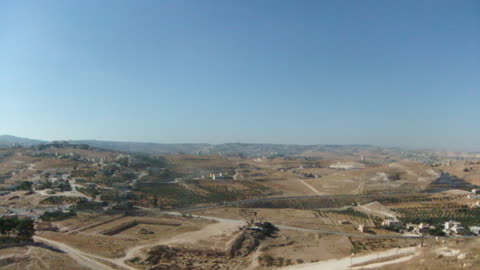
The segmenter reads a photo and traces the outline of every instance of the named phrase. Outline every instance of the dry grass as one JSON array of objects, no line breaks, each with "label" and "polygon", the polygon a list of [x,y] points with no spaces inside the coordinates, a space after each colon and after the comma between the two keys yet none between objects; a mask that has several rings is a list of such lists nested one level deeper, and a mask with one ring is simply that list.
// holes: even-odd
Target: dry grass
[{"label": "dry grass", "polygon": [[342,171],[316,179],[306,179],[307,182],[321,192],[329,194],[348,194],[369,193],[381,191],[404,191],[412,191],[421,190],[438,177],[439,172],[434,170],[430,167],[416,162],[399,162],[387,165],[354,170]]},{"label": "dry grass", "polygon": [[[439,269],[446,270],[469,269],[475,270],[480,269],[480,258],[478,245],[480,242],[478,239],[472,239],[468,240],[451,240],[445,243],[441,241],[429,241],[422,250],[422,254],[409,261],[400,263],[398,264],[383,266],[382,269],[389,270],[401,270],[405,269],[426,270],[432,270]],[[438,250],[452,251],[453,256],[439,254]],[[451,252],[445,252],[445,254],[449,254]]]},{"label": "dry grass", "polygon": [[285,261],[289,260],[294,264],[296,264],[298,259],[302,260],[306,263],[322,260],[326,260],[344,257],[350,255],[352,246],[348,238],[344,236],[323,235],[314,233],[308,233],[289,230],[283,230],[278,233],[277,238],[267,240],[262,246],[260,250],[262,254],[260,256],[268,255],[277,258],[281,257]]},{"label": "dry grass", "polygon": [[[151,243],[170,238],[183,233],[199,230],[211,222],[203,220],[179,217],[124,217],[77,233],[69,234],[57,232],[39,232],[40,236],[67,244],[85,252],[99,255],[111,258],[116,258],[124,256],[127,249],[140,245]],[[59,222],[57,224],[74,228],[79,228],[98,223],[114,218],[116,216],[110,216],[106,217],[100,215],[82,214],[77,217],[65,221]],[[137,225],[111,236],[103,235],[100,233],[133,220],[137,220],[140,224]],[[161,225],[141,224],[142,221],[164,223],[173,225]],[[153,234],[141,234],[139,231],[142,227],[154,232]],[[176,224],[182,224],[179,226],[173,226]]]},{"label": "dry grass", "polygon": [[[40,270],[63,269],[80,270],[84,270],[89,269],[82,266],[68,256],[67,254],[50,251],[50,250],[38,247],[28,247],[29,251],[27,255],[21,255],[17,257],[18,259],[11,263],[6,265],[0,265],[1,269],[12,270],[37,269]],[[17,250],[8,249],[8,252],[12,252],[10,254],[22,254],[25,252],[18,253]]]},{"label": "dry grass", "polygon": [[126,249],[137,245],[141,243],[141,240],[119,238],[108,236],[85,234],[86,233],[71,234],[67,234],[55,232],[40,232],[38,235],[49,239],[67,244],[84,252],[112,258],[124,257]]},{"label": "dry grass", "polygon": [[35,169],[42,170],[49,169],[53,169],[66,168],[73,169],[74,166],[80,164],[77,162],[63,159],[51,158],[43,158],[43,159],[35,163]]},{"label": "dry grass", "polygon": [[[335,232],[358,232],[355,229],[356,225],[363,223],[370,224],[372,222],[358,217],[334,213],[325,213],[325,216],[319,216],[315,210],[284,209],[248,208],[249,211],[253,211],[257,213],[255,219],[259,220],[272,222],[273,224],[291,226],[310,229],[316,229]],[[247,220],[252,216],[244,215],[239,208],[217,208],[201,211],[196,211],[195,214],[209,216],[213,216],[225,218]],[[348,220],[351,224],[343,225],[339,225],[341,220]]]}]

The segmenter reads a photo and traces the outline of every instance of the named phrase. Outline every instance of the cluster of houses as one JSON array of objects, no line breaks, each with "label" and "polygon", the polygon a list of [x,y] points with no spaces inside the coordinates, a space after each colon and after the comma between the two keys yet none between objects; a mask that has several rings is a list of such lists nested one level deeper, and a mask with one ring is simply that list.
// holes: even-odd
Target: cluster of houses
[{"label": "cluster of houses", "polygon": [[213,180],[219,179],[223,179],[224,178],[223,173],[219,172],[221,173],[211,173],[209,174],[209,178]]},{"label": "cluster of houses", "polygon": [[93,163],[104,163],[104,159],[102,158],[93,158],[85,157],[77,153],[72,152],[66,153],[60,153],[56,151],[54,152],[32,151],[34,152],[29,153],[30,156],[35,157],[53,157],[59,159],[68,159],[76,161],[83,161]]},{"label": "cluster of houses", "polygon": [[[435,226],[427,223],[422,223],[418,224],[408,223],[404,226],[401,222],[395,219],[384,219],[381,225],[384,227],[388,227],[400,230],[404,228],[408,231],[418,234],[428,234],[431,230],[435,230],[436,228]],[[447,235],[460,235],[464,234],[466,230],[464,226],[459,222],[451,220],[444,223],[444,227],[443,232]],[[480,234],[480,227],[470,227],[470,231],[475,234]]]},{"label": "cluster of houses", "polygon": [[228,179],[232,179],[232,176],[228,176],[224,174],[226,173],[220,172],[209,172],[207,175],[203,174],[198,178],[200,179],[204,179],[219,180]]},{"label": "cluster of houses", "polygon": [[411,223],[407,223],[405,227],[407,231],[409,231],[413,232],[417,234],[427,234],[432,230],[436,229],[436,227],[430,224],[426,223],[415,224]]}]

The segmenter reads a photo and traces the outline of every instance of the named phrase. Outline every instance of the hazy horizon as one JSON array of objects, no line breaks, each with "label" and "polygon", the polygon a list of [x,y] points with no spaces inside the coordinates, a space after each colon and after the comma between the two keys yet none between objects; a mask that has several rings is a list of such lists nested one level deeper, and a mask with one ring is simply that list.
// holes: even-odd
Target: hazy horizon
[{"label": "hazy horizon", "polygon": [[99,139],[91,138],[87,139],[83,138],[75,139],[54,139],[54,140],[46,138],[44,139],[29,137],[23,137],[17,136],[10,134],[0,134],[0,136],[11,136],[24,139],[28,139],[48,142],[61,141],[71,141],[75,142],[82,141],[91,141],[108,142],[121,143],[158,144],[208,144],[212,145],[233,144],[250,144],[267,145],[271,144],[286,145],[297,145],[301,146],[328,145],[351,146],[360,145],[389,148],[398,148],[408,150],[425,150],[430,151],[463,152],[478,153],[480,150],[455,148],[427,147],[414,147],[406,145],[388,145],[360,143],[346,143],[342,144],[332,143],[316,143],[310,144],[294,143],[281,143],[259,142],[226,141],[217,143],[201,142],[177,142],[155,141],[129,141],[119,140]]},{"label": "hazy horizon", "polygon": [[167,143],[209,143],[354,144],[469,151],[480,151],[480,128],[478,124],[480,92],[480,1],[403,1],[399,2],[277,1],[258,1],[81,1],[4,1],[0,3],[0,128],[0,134],[45,140],[95,140]]}]

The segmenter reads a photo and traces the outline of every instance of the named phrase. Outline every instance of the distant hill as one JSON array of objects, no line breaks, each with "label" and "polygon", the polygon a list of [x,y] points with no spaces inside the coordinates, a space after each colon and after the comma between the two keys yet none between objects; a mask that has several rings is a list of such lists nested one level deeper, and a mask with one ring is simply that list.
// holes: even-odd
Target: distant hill
[{"label": "distant hill", "polygon": [[71,141],[72,143],[85,144],[95,147],[105,149],[124,152],[144,153],[153,154],[178,153],[194,154],[205,153],[210,153],[211,145],[207,144],[187,144],[189,143],[181,144],[169,144],[151,143],[129,142],[102,141],[96,140],[77,140],[75,141]]},{"label": "distant hill", "polygon": [[46,141],[37,140],[25,138],[18,137],[10,135],[0,135],[0,147],[9,147],[17,145],[28,147],[44,143],[46,143]]},{"label": "distant hill", "polygon": [[325,152],[331,153],[337,157],[358,156],[358,159],[364,153],[378,153],[384,155],[387,153],[399,153],[398,149],[373,146],[369,145],[302,145],[280,144],[263,144],[241,143],[211,144],[202,143],[198,144],[193,143],[177,144],[146,143],[132,142],[119,142],[91,140],[80,140],[78,141],[71,141],[72,143],[85,144],[98,148],[117,151],[128,152],[156,154],[178,153],[191,154],[216,154],[228,156],[229,155],[240,155],[254,157],[261,157],[265,156],[269,157],[282,156],[309,156],[310,153]]},{"label": "distant hill", "polygon": [[[177,153],[192,154],[240,155],[254,157],[297,156],[313,157],[319,154],[324,157],[327,152],[333,157],[350,157],[354,156],[358,158],[365,154],[371,157],[377,155],[381,156],[383,161],[389,157],[393,160],[397,160],[402,157],[409,158],[411,152],[395,148],[391,148],[368,145],[305,145],[283,144],[270,144],[236,143],[216,144],[198,143],[167,144],[157,143],[129,142],[104,141],[94,140],[74,140],[68,142],[74,144],[84,144],[103,149],[124,152],[138,153],[159,154]],[[26,146],[26,147],[47,143],[47,141],[34,140],[7,135],[2,135],[0,138],[0,147],[8,147],[16,145]],[[402,156],[399,156],[400,152]]]}]

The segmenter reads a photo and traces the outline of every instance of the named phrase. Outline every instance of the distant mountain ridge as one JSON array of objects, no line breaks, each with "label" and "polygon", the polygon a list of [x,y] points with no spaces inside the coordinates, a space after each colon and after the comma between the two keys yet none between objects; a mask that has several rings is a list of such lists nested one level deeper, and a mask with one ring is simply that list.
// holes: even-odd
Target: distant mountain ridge
[{"label": "distant mountain ridge", "polygon": [[27,147],[45,143],[47,143],[47,141],[38,140],[13,136],[11,135],[0,135],[0,147],[10,147],[14,146],[19,145]]},{"label": "distant mountain ridge", "polygon": [[248,156],[279,155],[298,155],[308,151],[342,151],[351,150],[355,151],[362,150],[377,150],[379,151],[385,148],[368,145],[303,145],[281,144],[264,144],[242,143],[209,144],[205,143],[162,144],[158,143],[119,142],[90,140],[81,140],[79,141],[71,141],[75,143],[87,144],[94,147],[112,150],[128,152],[135,152],[155,154],[168,153],[203,154],[239,155],[240,154]]},{"label": "distant mountain ridge", "polygon": [[[288,156],[299,155],[310,152],[320,152],[324,151],[345,154],[350,154],[365,150],[376,151],[393,150],[393,148],[389,148],[367,145],[305,145],[283,144],[265,144],[243,143],[210,144],[206,143],[189,143],[171,144],[153,143],[131,142],[101,141],[97,140],[73,140],[68,142],[74,144],[86,144],[93,147],[109,150],[124,152],[158,154],[178,153],[193,154],[210,154],[231,155],[262,156],[283,155]],[[28,147],[41,144],[50,143],[46,141],[35,140],[7,135],[2,135],[0,138],[0,147],[9,147],[17,145]]]}]

